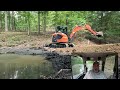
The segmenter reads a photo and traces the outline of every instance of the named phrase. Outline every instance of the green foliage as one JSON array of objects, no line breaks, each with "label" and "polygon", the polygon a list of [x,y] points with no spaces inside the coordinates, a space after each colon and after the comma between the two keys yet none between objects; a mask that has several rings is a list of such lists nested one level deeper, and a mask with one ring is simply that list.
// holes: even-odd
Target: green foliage
[{"label": "green foliage", "polygon": [[77,56],[78,57],[72,57],[72,65],[79,64],[83,64],[83,59],[81,57]]},{"label": "green foliage", "polygon": [[[120,30],[119,31],[120,25],[120,11],[40,11],[40,32],[44,32],[45,27],[47,32],[50,28],[56,27],[57,25],[61,25],[66,26],[66,23],[68,27],[69,32],[77,25],[82,25],[86,24],[86,23],[91,25],[92,29],[96,30],[97,31],[102,31],[109,36],[113,35],[114,36],[119,36]],[[15,17],[15,23],[16,31],[24,31],[26,32],[29,28],[31,32],[34,31],[38,31],[38,12],[36,11],[16,11],[9,11],[8,16],[8,22],[10,18],[10,25],[8,26],[12,27],[12,17]],[[5,22],[4,17],[5,19],[4,11],[0,11],[0,27],[1,31],[4,31],[5,26]],[[12,15],[12,12],[13,12],[13,16]],[[67,23],[65,22],[67,21]]]}]

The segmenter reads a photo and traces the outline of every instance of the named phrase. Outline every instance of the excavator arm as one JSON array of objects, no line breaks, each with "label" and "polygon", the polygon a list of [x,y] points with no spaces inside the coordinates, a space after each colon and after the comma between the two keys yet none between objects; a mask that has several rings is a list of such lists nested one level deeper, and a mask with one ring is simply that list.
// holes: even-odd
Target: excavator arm
[{"label": "excavator arm", "polygon": [[101,32],[97,32],[92,29],[91,29],[90,25],[86,24],[86,25],[82,27],[83,26],[77,26],[73,29],[71,34],[70,35],[70,39],[72,39],[72,38],[77,31],[83,30],[87,30],[93,34],[94,35],[99,36],[103,36],[103,33]]}]

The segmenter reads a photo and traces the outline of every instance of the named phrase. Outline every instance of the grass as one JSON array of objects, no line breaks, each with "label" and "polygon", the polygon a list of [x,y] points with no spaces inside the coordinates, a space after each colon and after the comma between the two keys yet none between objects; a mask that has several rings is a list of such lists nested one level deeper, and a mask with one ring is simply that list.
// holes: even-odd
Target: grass
[{"label": "grass", "polygon": [[4,43],[6,43],[6,46],[13,46],[18,45],[24,42],[24,40],[28,40],[29,37],[24,33],[16,32],[5,32],[7,33],[2,32],[0,35],[0,45],[3,46],[4,46]]},{"label": "grass", "polygon": [[43,34],[39,35],[35,34],[37,35],[32,35],[32,33],[29,37],[26,32],[1,32],[0,37],[0,47],[1,47],[5,46],[12,47],[26,43],[31,43],[32,41],[32,45],[35,46],[36,44],[37,43],[33,43],[38,40],[39,42],[39,40],[46,41],[46,39],[52,39],[50,37],[52,36],[50,35],[45,35]]}]

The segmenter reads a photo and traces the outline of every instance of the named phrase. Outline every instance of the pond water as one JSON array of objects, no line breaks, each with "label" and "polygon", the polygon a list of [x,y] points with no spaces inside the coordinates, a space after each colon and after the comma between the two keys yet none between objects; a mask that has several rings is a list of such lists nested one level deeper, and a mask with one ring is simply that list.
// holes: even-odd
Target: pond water
[{"label": "pond water", "polygon": [[45,76],[48,77],[54,74],[54,70],[52,66],[52,63],[45,59],[45,57],[41,55],[34,55],[36,56],[30,55],[26,55],[10,54],[0,54],[0,79],[37,79],[41,78]]}]

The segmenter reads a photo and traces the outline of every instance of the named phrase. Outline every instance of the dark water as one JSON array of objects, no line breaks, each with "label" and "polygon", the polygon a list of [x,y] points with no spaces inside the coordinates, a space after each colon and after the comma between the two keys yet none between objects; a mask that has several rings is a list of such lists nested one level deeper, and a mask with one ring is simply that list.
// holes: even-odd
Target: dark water
[{"label": "dark water", "polygon": [[0,79],[36,79],[43,78],[44,76],[48,77],[53,75],[54,74],[54,70],[52,66],[52,63],[45,59],[43,56],[39,55],[31,56],[33,55],[25,55],[9,54],[0,54]]}]

